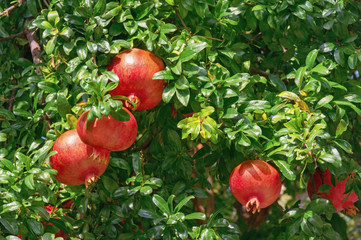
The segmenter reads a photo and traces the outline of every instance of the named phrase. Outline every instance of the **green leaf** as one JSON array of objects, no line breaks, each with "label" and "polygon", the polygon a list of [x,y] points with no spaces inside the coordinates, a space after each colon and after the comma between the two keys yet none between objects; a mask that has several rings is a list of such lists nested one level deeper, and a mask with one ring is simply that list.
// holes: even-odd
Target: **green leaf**
[{"label": "green leaf", "polygon": [[44,229],[42,224],[34,219],[27,219],[26,222],[29,227],[28,229],[36,235],[39,236],[43,234],[44,233]]},{"label": "green leaf", "polygon": [[284,82],[276,75],[273,75],[273,74],[269,76],[269,79],[271,83],[278,91],[283,92],[281,91],[286,91],[287,89],[287,88]]},{"label": "green leaf", "polygon": [[300,68],[296,71],[295,80],[296,85],[300,88],[301,88],[304,76],[307,68],[306,67],[302,67]]},{"label": "green leaf", "polygon": [[335,44],[331,42],[329,42],[322,44],[320,47],[321,51],[324,52],[330,52],[335,48]]},{"label": "green leaf", "polygon": [[18,202],[14,201],[9,203],[1,205],[0,206],[0,214],[4,214],[4,213],[16,211],[20,208],[21,204]]},{"label": "green leaf", "polygon": [[101,180],[106,190],[110,192],[111,193],[113,193],[117,188],[118,190],[118,185],[116,181],[112,178],[106,175],[102,175]]},{"label": "green leaf", "polygon": [[155,80],[161,79],[164,80],[174,80],[175,78],[171,71],[170,72],[167,68],[166,70],[160,71],[154,74],[152,79]]},{"label": "green leaf", "polygon": [[313,49],[315,50],[310,51],[307,56],[306,59],[306,65],[309,70],[311,70],[313,67],[318,54],[318,50],[317,49]]},{"label": "green leaf", "polygon": [[132,159],[132,163],[133,169],[136,174],[142,173],[142,161],[141,157],[140,152],[136,152],[138,153],[134,153]]},{"label": "green leaf", "polygon": [[114,110],[114,108],[110,110],[110,115],[115,119],[119,121],[129,121],[130,117],[130,115],[126,111],[122,109],[117,111],[118,110]]},{"label": "green leaf", "polygon": [[102,74],[106,76],[110,81],[115,82],[119,82],[119,79],[118,75],[113,72],[109,71],[103,71]]},{"label": "green leaf", "polygon": [[177,27],[173,24],[167,23],[161,26],[161,32],[165,34],[171,33],[176,31],[177,29]]},{"label": "green leaf", "polygon": [[320,74],[321,75],[328,75],[330,73],[329,69],[322,65],[324,63],[321,63],[317,65],[310,71],[312,72],[316,72]]},{"label": "green leaf", "polygon": [[105,12],[106,6],[106,0],[98,0],[95,5],[93,9],[94,15],[97,16],[101,15]]},{"label": "green leaf", "polygon": [[190,93],[189,89],[176,89],[176,95],[178,99],[181,103],[183,106],[187,106],[189,102],[190,97]]},{"label": "green leaf", "polygon": [[346,152],[350,154],[352,154],[352,146],[348,141],[341,139],[335,139],[333,142],[338,146],[344,150]]},{"label": "green leaf", "polygon": [[361,96],[360,94],[350,93],[345,96],[343,97],[347,100],[351,102],[357,103],[361,103]]},{"label": "green leaf", "polygon": [[43,82],[39,82],[38,85],[39,88],[46,91],[50,93],[55,93],[59,91],[60,90],[59,86],[54,83],[50,82],[42,81]]},{"label": "green leaf", "polygon": [[164,213],[168,216],[172,215],[171,214],[170,209],[168,207],[167,203],[162,197],[157,194],[154,194],[152,200],[155,205]]},{"label": "green leaf", "polygon": [[165,0],[169,5],[174,6],[175,5],[174,0]]},{"label": "green leaf", "polygon": [[346,101],[336,100],[332,102],[336,103],[334,104],[341,105],[351,107],[360,117],[361,115],[361,110],[355,106],[355,105],[351,103]]},{"label": "green leaf", "polygon": [[190,60],[194,57],[205,48],[206,48],[207,44],[206,42],[201,42],[199,43],[195,43],[188,45],[180,55],[179,57],[179,61],[183,63],[184,62],[186,62]]},{"label": "green leaf", "polygon": [[57,40],[57,39],[55,36],[49,40],[46,45],[45,50],[46,54],[49,55],[54,51]]},{"label": "green leaf", "polygon": [[227,108],[225,114],[223,116],[224,119],[231,119],[236,117],[240,115],[239,114],[237,110],[233,108]]},{"label": "green leaf", "polygon": [[202,220],[206,220],[206,215],[204,213],[198,212],[193,212],[195,213],[191,213],[185,216],[185,219],[188,220],[197,219]]},{"label": "green leaf", "polygon": [[345,58],[344,53],[342,49],[337,48],[336,50],[335,48],[334,54],[334,58],[336,62],[342,66],[344,66]]},{"label": "green leaf", "polygon": [[281,160],[275,160],[274,162],[276,165],[280,170],[283,176],[287,178],[287,179],[291,181],[295,181],[296,179],[297,173],[292,170],[291,169],[291,165],[285,161]]},{"label": "green leaf", "polygon": [[49,11],[48,16],[48,21],[54,26],[56,26],[59,21],[59,15],[57,11],[55,10],[51,11]]},{"label": "green leaf", "polygon": [[140,189],[140,193],[142,196],[146,196],[151,194],[153,191],[153,189],[149,186],[145,186]]},{"label": "green leaf", "polygon": [[334,97],[332,95],[328,95],[319,100],[317,104],[316,105],[315,109],[317,109],[323,107],[327,104],[331,102],[332,101]]},{"label": "green leaf", "polygon": [[176,131],[169,129],[167,132],[167,140],[168,140],[170,145],[174,148],[175,151],[180,152],[182,149],[182,145],[181,140],[178,133]]},{"label": "green leaf", "polygon": [[337,138],[342,135],[342,133],[346,131],[348,127],[348,125],[345,120],[341,119],[337,127],[336,132],[336,138]]},{"label": "green leaf", "polygon": [[54,27],[47,21],[43,21],[41,24],[42,27],[43,25],[44,29],[50,30],[53,30]]},{"label": "green leaf", "polygon": [[356,53],[351,55],[348,57],[348,65],[350,69],[355,69],[355,68],[357,64],[357,55]]},{"label": "green leaf", "polygon": [[263,110],[271,108],[271,106],[269,102],[264,100],[251,100],[253,101],[249,101],[245,110],[245,112],[251,112],[257,110]]},{"label": "green leaf", "polygon": [[67,114],[71,114],[72,113],[70,104],[69,104],[67,99],[66,98],[63,94],[58,94],[57,101],[57,108],[59,113],[62,117],[66,117]]},{"label": "green leaf", "polygon": [[76,47],[76,51],[78,56],[80,60],[85,60],[87,57],[88,49],[85,43],[81,43]]},{"label": "green leaf", "polygon": [[35,190],[34,175],[35,174],[30,174],[26,176],[24,182],[26,187],[30,189],[31,190]]},{"label": "green leaf", "polygon": [[16,118],[15,118],[14,114],[10,111],[4,108],[0,108],[0,118],[2,118],[7,121],[15,121]]},{"label": "green leaf", "polygon": [[0,218],[0,223],[4,226],[7,231],[14,235],[18,234],[19,229],[18,224],[16,220],[12,220],[1,217]]},{"label": "green leaf", "polygon": [[174,210],[175,213],[179,212],[182,207],[190,201],[190,200],[196,198],[193,196],[189,196],[185,198],[177,204]]},{"label": "green leaf", "polygon": [[169,103],[172,98],[174,95],[176,91],[176,88],[174,84],[168,84],[164,89],[163,91],[162,98],[165,103]]}]

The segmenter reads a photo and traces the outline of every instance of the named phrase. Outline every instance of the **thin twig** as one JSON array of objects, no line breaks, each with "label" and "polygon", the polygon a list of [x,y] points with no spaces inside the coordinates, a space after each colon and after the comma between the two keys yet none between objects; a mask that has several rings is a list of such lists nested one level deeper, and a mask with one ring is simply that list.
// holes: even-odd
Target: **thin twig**
[{"label": "thin twig", "polygon": [[174,6],[173,8],[176,14],[180,20],[183,26],[186,30],[191,36],[195,36],[204,38],[217,41],[223,42],[223,40],[221,39],[205,36],[193,34],[191,32],[185,23],[177,8]]},{"label": "thin twig", "polygon": [[200,37],[212,40],[214,40],[222,42],[224,41],[221,39],[211,37],[199,35],[193,34],[195,35],[191,35],[193,36]]},{"label": "thin twig", "polygon": [[25,31],[18,33],[5,38],[0,38],[0,42],[2,42],[10,40],[15,38],[20,37],[26,34],[27,32],[28,31]]},{"label": "thin twig", "polygon": [[251,68],[250,70],[252,74],[258,74],[267,78],[271,75],[271,74],[261,70],[255,68]]},{"label": "thin twig", "polygon": [[48,8],[49,8],[49,3],[45,0],[43,0],[44,5]]},{"label": "thin twig", "polygon": [[17,7],[21,4],[22,4],[23,0],[18,0],[18,2],[10,7],[6,9],[2,12],[1,11],[0,16],[6,15],[7,16],[9,15],[10,11],[11,11]]},{"label": "thin twig", "polygon": [[176,14],[179,18],[183,26],[186,30],[187,32],[191,34],[190,30],[189,30],[180,14],[177,8],[174,6],[173,8]]}]

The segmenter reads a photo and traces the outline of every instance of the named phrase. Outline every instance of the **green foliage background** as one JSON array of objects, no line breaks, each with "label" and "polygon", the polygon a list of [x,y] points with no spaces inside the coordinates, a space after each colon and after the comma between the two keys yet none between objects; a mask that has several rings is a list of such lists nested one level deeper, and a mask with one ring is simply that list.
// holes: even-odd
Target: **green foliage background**
[{"label": "green foliage background", "polygon": [[[345,179],[352,171],[355,175],[347,182],[346,192],[354,191],[361,198],[360,140],[361,132],[361,89],[360,85],[361,57],[361,3],[356,0],[289,0],[285,1],[263,0],[164,0],[141,1],[133,0],[110,1],[106,0],[0,1],[0,66],[0,239],[18,239],[17,235],[22,235],[23,239],[53,239],[59,229],[76,239],[347,239],[345,217],[337,213],[329,201],[320,198],[312,202],[301,197],[309,177],[316,167],[327,168],[339,179]],[[150,50],[163,59],[167,69],[155,75],[168,81],[163,93],[163,102],[153,109],[134,113],[139,125],[138,140],[129,150],[111,153],[110,167],[93,188],[63,186],[52,179],[53,171],[46,161],[52,154],[52,144],[59,134],[74,127],[77,118],[83,109],[90,108],[94,117],[111,114],[126,119],[121,102],[112,100],[106,93],[117,85],[118,77],[105,69],[111,58],[122,50],[134,47]],[[228,180],[231,170],[242,161],[257,158],[266,160],[279,170],[285,187],[283,195],[291,199],[283,206],[272,204],[267,220],[256,230],[248,230],[245,220],[237,214],[233,206],[235,200],[228,189]],[[209,215],[194,210],[194,197],[203,199],[209,197],[207,189],[213,190],[216,211]],[[38,65],[30,49],[26,29],[34,32],[41,49]],[[59,209],[49,215],[43,207],[50,204]],[[74,201],[69,210],[61,205],[68,200]],[[204,147],[193,155],[193,150],[201,142]],[[44,227],[43,221],[54,223],[54,228]],[[195,112],[192,117],[184,118],[182,114]],[[13,7],[8,14],[4,10]]]}]

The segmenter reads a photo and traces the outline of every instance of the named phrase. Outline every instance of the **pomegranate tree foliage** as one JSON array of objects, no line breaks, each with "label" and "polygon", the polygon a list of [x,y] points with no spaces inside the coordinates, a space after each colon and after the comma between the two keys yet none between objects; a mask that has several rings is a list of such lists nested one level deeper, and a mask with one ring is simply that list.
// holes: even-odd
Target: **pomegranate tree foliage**
[{"label": "pomegranate tree foliage", "polygon": [[[328,168],[338,179],[345,179],[352,171],[355,175],[347,182],[346,192],[354,191],[361,198],[360,138],[361,132],[360,46],[361,4],[356,0],[290,0],[284,1],[268,0],[148,0],[44,0],[10,1],[0,1],[0,125],[0,239],[36,239],[54,239],[59,228],[74,239],[342,239],[347,239],[345,216],[339,215],[327,199],[308,200],[304,197],[306,182],[317,166],[324,170]],[[151,51],[163,59],[166,69],[155,75],[168,81],[163,93],[163,102],[151,110],[133,112],[139,124],[138,138],[132,147],[123,152],[112,152],[110,164],[106,172],[94,186],[87,190],[82,186],[63,186],[51,177],[56,173],[49,167],[47,158],[55,153],[51,151],[53,142],[62,132],[75,127],[77,118],[84,109],[92,109],[90,116],[111,115],[120,120],[128,119],[120,102],[112,99],[106,93],[117,85],[118,77],[105,69],[112,57],[120,51],[134,47]],[[285,189],[282,195],[289,198],[281,204],[274,203],[266,214],[267,220],[256,229],[248,228],[241,209],[228,189],[228,179],[232,169],[242,161],[259,158],[267,161],[279,170]],[[58,208],[56,213],[49,214],[43,207],[50,204]],[[29,49],[37,42],[41,45],[40,55]],[[72,199],[71,209],[64,207],[63,202]],[[45,227],[44,222],[54,223],[53,228]],[[182,114],[193,113],[192,117],[185,118]],[[34,32],[35,42],[30,36],[30,31]],[[205,204],[206,214],[200,211]]]}]

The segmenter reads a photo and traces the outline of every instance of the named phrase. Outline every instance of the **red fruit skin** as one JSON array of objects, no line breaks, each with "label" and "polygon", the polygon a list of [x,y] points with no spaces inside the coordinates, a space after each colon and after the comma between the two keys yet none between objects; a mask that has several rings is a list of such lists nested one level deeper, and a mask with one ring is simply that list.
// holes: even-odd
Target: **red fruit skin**
[{"label": "red fruit skin", "polygon": [[108,150],[100,148],[95,148],[82,142],[77,132],[76,128],[63,133],[54,143],[53,150],[58,152],[50,158],[50,166],[59,172],[53,177],[58,181],[67,185],[77,185],[86,184],[94,177],[100,177],[106,169],[109,163],[110,152]]},{"label": "red fruit skin", "polygon": [[[71,236],[66,234],[61,230],[59,230],[55,235],[55,237],[64,237],[62,238],[66,239]],[[50,215],[53,210],[54,209],[54,213],[56,210],[57,212],[57,208],[55,208],[51,205],[48,205],[44,207]],[[49,222],[43,222],[43,226],[46,227],[47,225],[52,226],[53,226],[53,224]]]},{"label": "red fruit skin", "polygon": [[161,59],[149,51],[134,48],[122,52],[113,58],[107,67],[108,70],[117,74],[119,78],[119,83],[117,87],[109,92],[111,96],[122,95],[132,99],[135,95],[140,101],[140,105],[134,110],[146,110],[155,107],[162,99],[162,95],[164,84],[164,80],[153,80],[153,75],[157,72],[164,70],[164,65]]},{"label": "red fruit skin", "polygon": [[253,199],[258,201],[259,205],[256,210],[260,212],[260,208],[264,208],[270,205],[275,201],[276,201],[280,194],[282,183],[278,171],[265,161],[261,160],[247,160],[235,167],[230,176],[229,183],[231,191],[234,196],[242,205],[246,205],[248,211],[252,210],[253,213],[255,213],[255,208],[248,209],[248,204],[253,205],[252,200]]},{"label": "red fruit skin", "polygon": [[136,120],[131,112],[124,107],[123,110],[127,111],[130,116],[130,121],[119,121],[110,116],[103,116],[100,120],[96,118],[94,121],[89,121],[85,130],[85,127],[88,111],[82,113],[78,120],[77,125],[77,131],[80,138],[83,142],[92,146],[97,147],[108,149],[110,151],[120,151],[124,150],[128,148],[133,144],[136,139],[137,135],[138,127]]},{"label": "red fruit skin", "polygon": [[[315,194],[322,198],[329,199],[333,204],[338,213],[342,210],[346,210],[346,214],[350,210],[349,214],[354,214],[353,210],[357,211],[358,209],[352,204],[358,200],[357,196],[353,191],[344,203],[343,200],[349,194],[344,194],[345,190],[345,186],[347,181],[349,177],[342,181],[336,180],[336,186],[333,186],[331,182],[331,173],[328,169],[325,171],[321,171],[319,168],[312,176],[309,180],[307,185],[307,189],[308,195],[312,201],[313,200],[312,195]],[[321,185],[326,184],[331,186],[331,189],[329,190],[329,194],[323,192],[319,193],[318,191]]]}]

